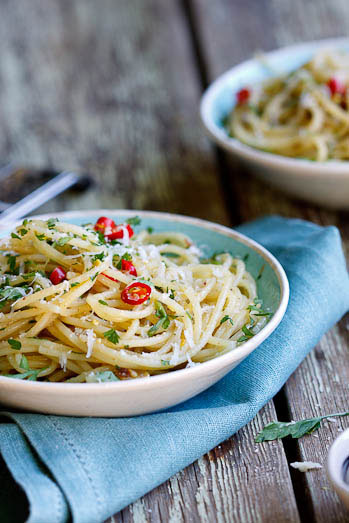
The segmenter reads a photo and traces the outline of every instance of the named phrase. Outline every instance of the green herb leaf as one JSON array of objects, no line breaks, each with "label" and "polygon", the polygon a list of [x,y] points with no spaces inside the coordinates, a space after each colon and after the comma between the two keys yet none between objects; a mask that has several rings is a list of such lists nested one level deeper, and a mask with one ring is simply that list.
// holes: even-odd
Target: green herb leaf
[{"label": "green herb leaf", "polygon": [[119,342],[120,338],[120,337],[117,332],[113,329],[111,329],[106,332],[104,332],[103,336],[111,342],[111,343],[116,344]]},{"label": "green herb leaf", "polygon": [[80,285],[80,283],[78,282],[74,282],[70,284],[70,287],[73,288]]},{"label": "green herb leaf", "polygon": [[130,225],[135,226],[139,225],[141,222],[141,220],[139,216],[135,216],[135,217],[130,218],[126,220],[126,223]]},{"label": "green herb leaf", "polygon": [[171,363],[167,360],[161,360],[161,365],[166,366],[167,366]]},{"label": "green herb leaf", "polygon": [[68,236],[64,237],[62,237],[58,239],[58,240],[54,242],[54,245],[61,246],[63,246],[69,242],[72,238]]},{"label": "green herb leaf", "polygon": [[46,223],[47,223],[48,229],[54,229],[56,224],[58,221],[58,219],[56,218],[52,218],[48,219]]},{"label": "green herb leaf", "polygon": [[35,235],[39,241],[44,241],[46,237],[44,233],[35,233]]},{"label": "green herb leaf", "polygon": [[101,300],[98,300],[99,303],[103,305],[108,306],[107,302],[103,300],[99,299]]},{"label": "green herb leaf", "polygon": [[113,258],[113,263],[115,267],[119,270],[123,269],[122,268],[122,260],[129,261],[133,260],[132,259],[132,257],[129,253],[125,252],[121,257],[117,255],[114,255]]},{"label": "green herb leaf", "polygon": [[163,319],[161,319],[157,321],[157,323],[152,326],[147,332],[148,336],[151,337],[156,334],[156,333],[161,326],[163,321]]},{"label": "green herb leaf", "polygon": [[11,339],[11,338],[7,340],[9,345],[10,345],[12,349],[16,350],[20,350],[22,346],[20,341],[13,339]]},{"label": "green herb leaf", "polygon": [[12,233],[11,234],[11,238],[13,238],[21,240],[20,236],[16,235],[18,234]]},{"label": "green herb leaf", "polygon": [[162,251],[161,256],[164,256],[170,258],[176,258],[180,257],[180,255],[176,253],[170,252],[163,252]]},{"label": "green herb leaf", "polygon": [[228,321],[232,324],[230,325],[233,325],[233,321],[229,315],[226,315],[221,319],[220,324],[222,324],[227,321]]},{"label": "green herb leaf", "polygon": [[90,276],[90,280],[93,281],[96,279],[99,274],[99,272],[97,272],[92,276]]},{"label": "green herb leaf", "polygon": [[153,227],[147,227],[146,229],[149,234],[152,234],[154,230]]},{"label": "green herb leaf", "polygon": [[21,228],[19,231],[21,236],[23,237],[26,233],[27,235],[28,230],[24,228]]},{"label": "green herb leaf", "polygon": [[191,312],[190,314],[187,310],[186,313],[186,315],[192,320],[193,320],[193,316],[191,314]]},{"label": "green herb leaf", "polygon": [[103,252],[97,254],[93,256],[92,257],[92,261],[94,261],[98,260],[103,261],[105,258],[107,254],[107,253],[103,251]]},{"label": "green herb leaf", "polygon": [[113,372],[109,371],[100,372],[96,371],[98,372],[93,372],[88,375],[87,374],[86,380],[87,382],[92,383],[101,383],[110,382],[121,381],[117,378]]},{"label": "green herb leaf", "polygon": [[322,420],[333,417],[349,415],[349,412],[345,412],[341,413],[329,414],[328,415],[312,418],[296,421],[298,422],[272,422],[266,425],[258,434],[255,439],[257,443],[279,439],[289,436],[295,439],[297,439],[318,429]]},{"label": "green herb leaf", "polygon": [[21,368],[25,370],[30,370],[29,363],[27,357],[24,355],[22,355],[20,363],[20,368]]},{"label": "green herb leaf", "polygon": [[9,255],[7,256],[8,260],[9,270],[10,273],[14,273],[16,268],[16,259],[18,255]]}]

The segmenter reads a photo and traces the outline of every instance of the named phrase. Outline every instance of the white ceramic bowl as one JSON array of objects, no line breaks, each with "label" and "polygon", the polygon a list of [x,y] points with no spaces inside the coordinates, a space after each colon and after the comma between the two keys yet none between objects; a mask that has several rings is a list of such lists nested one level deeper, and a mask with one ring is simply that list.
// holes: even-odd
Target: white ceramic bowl
[{"label": "white ceramic bowl", "polygon": [[[222,123],[224,118],[231,110],[235,103],[236,92],[244,86],[252,86],[273,75],[257,60],[251,59],[236,66],[226,72],[213,82],[203,95],[200,108],[201,118],[205,128],[211,138],[219,145],[242,160],[256,176],[290,194],[309,201],[332,208],[349,209],[349,162],[332,161],[320,162],[289,158],[261,151],[248,146],[233,138],[229,137]],[[310,59],[320,47],[349,50],[349,37],[339,39],[328,39],[300,44],[283,48],[266,54],[266,59],[273,70],[279,73],[287,73],[297,68]]]},{"label": "white ceramic bowl", "polygon": [[[348,509],[349,511],[349,483],[344,481],[344,473],[345,469],[344,465],[345,461],[349,459],[349,429],[347,429],[338,436],[332,445],[328,454],[327,469],[328,475],[331,482],[338,495]],[[349,482],[349,473],[347,473],[348,480]]]},{"label": "white ceramic bowl", "polygon": [[[122,211],[99,210],[95,211],[58,213],[57,217],[61,220],[79,224],[86,222],[95,222],[100,215],[109,216],[120,222],[136,214],[142,218],[142,227],[152,226],[156,230],[186,232],[199,246],[208,245],[208,255],[218,250],[228,250],[240,256],[245,256],[248,252],[247,268],[255,278],[264,265],[263,277],[258,280],[258,294],[263,300],[264,305],[273,310],[274,314],[264,328],[250,340],[231,352],[203,364],[161,375],[127,381],[97,384],[93,383],[71,384],[28,381],[5,377],[0,377],[0,402],[7,406],[32,411],[62,415],[85,416],[128,416],[148,413],[173,406],[196,395],[215,383],[235,367],[269,336],[281,321],[287,306],[289,294],[288,280],[283,269],[277,260],[264,248],[252,240],[227,227],[190,217],[145,211]],[[48,219],[51,215],[44,215],[39,218]]]}]

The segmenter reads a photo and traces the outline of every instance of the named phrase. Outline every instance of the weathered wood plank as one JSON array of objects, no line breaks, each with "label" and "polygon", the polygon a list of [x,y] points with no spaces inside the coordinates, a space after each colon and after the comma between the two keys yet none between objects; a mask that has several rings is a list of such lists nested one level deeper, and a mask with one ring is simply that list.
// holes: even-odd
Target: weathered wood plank
[{"label": "weathered wood plank", "polygon": [[[293,494],[288,488],[284,472],[287,468],[284,452],[279,442],[273,442],[268,445],[259,445],[254,443],[255,434],[276,415],[273,406],[270,402],[252,422],[242,429],[235,437],[231,438],[189,467],[176,475],[170,480],[136,502],[114,518],[115,523],[147,522],[156,523],[166,522],[171,523],[185,522],[196,523],[216,522],[221,523],[260,523],[271,521],[295,523],[300,520],[292,498]],[[261,484],[265,488],[261,496]]]},{"label": "weathered wood plank", "polygon": [[[208,78],[212,80],[235,63],[248,58],[258,49],[266,50],[298,41],[347,34],[349,26],[349,16],[345,3],[339,0],[330,3],[323,0],[315,2],[297,0],[293,2],[282,1],[232,2],[221,0],[214,3],[204,0],[193,0],[193,11],[197,22],[198,34]],[[321,342],[289,380],[285,388],[292,420],[312,416],[321,413],[347,410],[349,364],[347,356],[348,338],[348,318],[344,318],[341,323],[325,336]],[[341,229],[345,250],[349,245],[348,215],[319,208],[286,197],[266,184],[256,180],[235,161],[229,160],[233,189],[237,197],[239,214],[242,221],[255,218],[264,214],[277,213],[288,216],[302,217],[324,225],[335,224]],[[310,510],[316,522],[348,521],[348,517],[333,491],[329,487],[324,470],[310,472],[305,476],[306,486],[311,495]],[[315,435],[299,440],[298,449],[300,459],[324,462],[330,442],[338,435],[338,431],[349,425],[348,420],[344,418],[334,424],[328,423]],[[305,516],[306,495],[306,490],[298,501],[301,516]],[[300,481],[300,472],[293,472],[294,481]]]},{"label": "weathered wood plank", "polygon": [[[195,215],[224,223],[229,223],[218,180],[215,158],[199,124],[197,112],[200,88],[187,25],[178,2],[147,1],[117,2],[110,0],[90,1],[46,0],[44,8],[40,0],[7,3],[0,19],[0,31],[3,43],[0,53],[0,115],[2,126],[0,145],[6,159],[32,164],[85,169],[93,173],[97,182],[97,189],[79,197],[65,195],[39,210],[47,212],[75,208],[120,207],[147,208]],[[195,521],[207,521],[207,513],[212,520],[237,521],[243,515],[245,521],[268,520],[264,499],[266,488],[269,493],[268,501],[282,521],[298,521],[297,511],[281,443],[276,443],[257,454],[251,439],[256,427],[276,416],[272,402],[252,424],[223,446],[224,456],[212,453],[115,517],[121,521]],[[278,488],[279,484],[283,485],[282,494]],[[277,467],[279,472],[269,473]],[[255,478],[251,487],[251,475]]]}]

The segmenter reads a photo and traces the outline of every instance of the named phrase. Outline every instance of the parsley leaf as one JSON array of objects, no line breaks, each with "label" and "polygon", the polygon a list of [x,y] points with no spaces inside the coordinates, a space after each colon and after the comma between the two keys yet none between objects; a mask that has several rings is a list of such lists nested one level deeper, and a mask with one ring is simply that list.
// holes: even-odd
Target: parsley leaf
[{"label": "parsley leaf", "polygon": [[44,233],[38,233],[36,232],[35,234],[36,238],[40,241],[44,241],[45,239],[46,238]]},{"label": "parsley leaf", "polygon": [[155,314],[160,319],[149,329],[147,333],[149,337],[153,336],[158,330],[161,327],[165,330],[169,327],[170,323],[170,319],[163,305],[158,301],[156,301],[155,304],[156,311]]},{"label": "parsley leaf", "polygon": [[295,422],[277,422],[275,421],[268,424],[259,432],[255,439],[257,443],[279,439],[290,436],[294,439],[297,439],[318,429],[320,426],[321,421],[327,418],[338,416],[345,416],[349,415],[349,412],[344,412],[342,413],[336,413],[313,418],[306,419]]},{"label": "parsley leaf", "polygon": [[71,240],[71,237],[67,236],[66,237],[62,237],[58,239],[58,240],[54,242],[54,245],[61,246],[63,246]]},{"label": "parsley leaf", "polygon": [[98,372],[92,372],[86,376],[86,382],[93,383],[98,383],[111,382],[120,381],[118,377],[116,377],[114,373],[112,371],[108,371],[100,372],[96,371]]},{"label": "parsley leaf", "polygon": [[170,258],[176,258],[180,257],[180,255],[176,253],[172,252],[163,252],[162,251],[161,256],[164,256]]},{"label": "parsley leaf", "polygon": [[135,217],[130,218],[126,220],[126,223],[130,225],[135,226],[139,225],[141,222],[141,220],[139,216],[135,216]]},{"label": "parsley leaf", "polygon": [[99,303],[106,306],[108,305],[106,301],[99,299],[101,300],[98,300]]},{"label": "parsley leaf", "polygon": [[7,256],[8,260],[9,272],[13,274],[15,272],[16,268],[16,259],[18,255],[9,255]]},{"label": "parsley leaf", "polygon": [[16,350],[20,350],[22,346],[20,341],[11,338],[7,340],[9,345],[10,345],[12,349]]},{"label": "parsley leaf", "polygon": [[146,229],[149,234],[152,234],[154,230],[153,227],[147,227]]},{"label": "parsley leaf", "polygon": [[120,337],[117,332],[113,329],[107,330],[109,331],[104,332],[103,336],[111,342],[111,343],[116,344],[119,342],[120,338]]},{"label": "parsley leaf", "polygon": [[48,229],[54,229],[56,224],[58,221],[58,219],[56,218],[52,218],[48,219],[46,223],[47,223]]},{"label": "parsley leaf", "polygon": [[233,325],[233,321],[229,315],[226,315],[221,319],[220,324],[222,324],[227,321],[228,321],[232,324],[230,325]]},{"label": "parsley leaf", "polygon": [[16,234],[12,232],[11,234],[11,238],[17,239],[21,240],[20,236],[19,236]]}]

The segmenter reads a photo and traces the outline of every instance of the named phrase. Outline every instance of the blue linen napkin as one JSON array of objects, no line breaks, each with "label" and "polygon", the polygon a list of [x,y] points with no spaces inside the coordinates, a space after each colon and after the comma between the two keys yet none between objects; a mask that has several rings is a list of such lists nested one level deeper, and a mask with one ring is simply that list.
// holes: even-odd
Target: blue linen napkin
[{"label": "blue linen napkin", "polygon": [[[22,487],[29,503],[29,523],[66,522],[71,514],[75,523],[101,522],[158,485],[233,434],[249,421],[268,400],[276,394],[290,375],[326,331],[335,324],[349,308],[349,281],[338,231],[334,226],[325,228],[304,221],[270,217],[239,227],[240,231],[261,243],[277,257],[285,269],[290,283],[290,303],[284,319],[274,333],[242,363],[221,381],[196,397],[167,411],[134,418],[112,419],[75,418],[19,413],[5,413],[0,429],[0,450],[9,470],[0,472],[0,521],[24,521],[25,515],[19,516],[20,507],[26,508],[23,492],[16,484]],[[11,507],[17,511],[15,515],[10,512]]]}]

